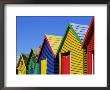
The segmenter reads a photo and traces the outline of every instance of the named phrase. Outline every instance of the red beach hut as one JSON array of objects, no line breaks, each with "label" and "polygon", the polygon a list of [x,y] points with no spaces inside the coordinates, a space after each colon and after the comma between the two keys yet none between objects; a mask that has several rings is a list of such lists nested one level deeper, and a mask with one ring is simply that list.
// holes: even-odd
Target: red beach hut
[{"label": "red beach hut", "polygon": [[84,67],[88,68],[87,69],[87,74],[94,74],[94,18],[93,16],[88,30],[86,34],[82,44],[82,48],[86,49],[87,55],[87,62]]}]

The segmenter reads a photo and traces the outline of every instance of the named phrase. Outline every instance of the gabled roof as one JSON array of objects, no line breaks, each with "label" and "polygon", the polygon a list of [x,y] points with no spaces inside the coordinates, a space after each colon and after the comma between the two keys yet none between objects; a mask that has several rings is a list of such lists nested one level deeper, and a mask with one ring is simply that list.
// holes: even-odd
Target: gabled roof
[{"label": "gabled roof", "polygon": [[88,25],[84,25],[72,23],[69,24],[71,25],[73,29],[77,34],[81,40],[82,43],[83,41],[83,40],[87,31],[89,27]]},{"label": "gabled roof", "polygon": [[[72,32],[75,36],[79,42],[81,44],[82,44],[82,40],[83,40],[85,34],[88,27],[87,25],[82,25],[73,23],[69,23],[67,26],[67,29],[65,33],[63,38],[62,39],[56,54],[57,57],[59,50],[60,52],[61,47],[63,44],[67,34],[69,30],[69,28],[70,28]],[[82,32],[83,30],[84,32],[85,33]]]},{"label": "gabled roof", "polygon": [[34,54],[34,55],[38,55],[40,48],[32,48],[32,50]]},{"label": "gabled roof", "polygon": [[91,21],[87,32],[84,38],[82,45],[83,48],[86,46],[89,39],[94,31],[94,16],[93,16]]},{"label": "gabled roof", "polygon": [[[38,55],[40,48],[32,48],[30,52],[29,57],[27,63],[28,65],[32,57],[32,54],[34,54],[35,59],[39,56]],[[34,62],[34,59],[33,60]],[[35,61],[35,62],[36,62],[37,61]]]},{"label": "gabled roof", "polygon": [[16,67],[18,68],[19,66],[19,64],[22,58],[23,58],[25,65],[27,64],[28,56],[26,56],[26,55],[22,53],[20,56]]},{"label": "gabled roof", "polygon": [[47,41],[47,42],[50,47],[50,49],[54,57],[55,57],[56,54],[60,43],[62,39],[62,36],[50,35],[45,35],[44,38],[42,45],[39,52],[37,60],[39,57],[41,52],[45,41]]},{"label": "gabled roof", "polygon": [[22,53],[22,57],[23,55],[25,66],[27,63],[27,61],[29,57],[29,54],[26,54]]}]

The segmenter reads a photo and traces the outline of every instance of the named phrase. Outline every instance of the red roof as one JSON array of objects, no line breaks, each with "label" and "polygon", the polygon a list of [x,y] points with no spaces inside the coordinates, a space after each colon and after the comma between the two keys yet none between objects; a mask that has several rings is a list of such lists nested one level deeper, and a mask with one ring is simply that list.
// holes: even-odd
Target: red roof
[{"label": "red roof", "polygon": [[94,31],[94,16],[93,16],[91,21],[87,32],[84,38],[82,45],[83,48],[86,47],[87,43],[88,43],[89,39]]}]

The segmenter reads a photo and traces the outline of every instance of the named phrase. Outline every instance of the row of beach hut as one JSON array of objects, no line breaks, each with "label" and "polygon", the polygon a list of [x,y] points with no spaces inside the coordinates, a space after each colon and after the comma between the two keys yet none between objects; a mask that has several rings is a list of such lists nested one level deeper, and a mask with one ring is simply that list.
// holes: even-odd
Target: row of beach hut
[{"label": "row of beach hut", "polygon": [[16,73],[19,74],[94,74],[94,18],[93,16],[89,26],[87,25],[79,25],[81,24],[70,23],[67,27],[67,29],[63,37],[61,36],[49,35],[45,35],[44,38],[42,45],[41,44],[40,48],[32,49],[31,50],[30,54],[27,56],[23,54],[20,55],[16,68]]}]

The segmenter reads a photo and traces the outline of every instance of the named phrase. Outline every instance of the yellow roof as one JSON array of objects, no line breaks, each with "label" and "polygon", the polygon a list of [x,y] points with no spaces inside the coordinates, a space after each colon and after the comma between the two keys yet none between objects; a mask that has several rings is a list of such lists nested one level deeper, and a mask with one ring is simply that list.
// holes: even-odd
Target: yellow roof
[{"label": "yellow roof", "polygon": [[56,54],[56,53],[60,44],[61,40],[62,40],[62,36],[49,35],[46,35],[47,38],[49,42],[50,46],[51,47],[54,54],[55,56]]}]

